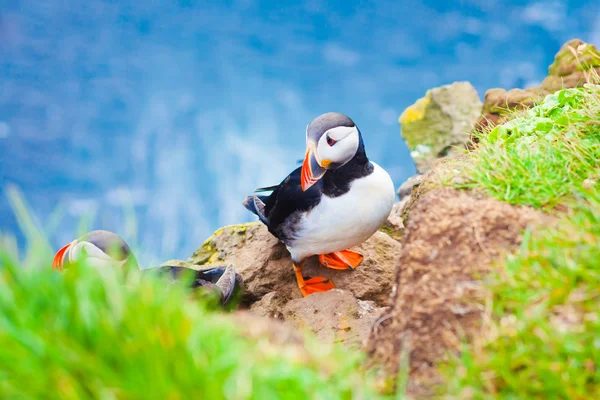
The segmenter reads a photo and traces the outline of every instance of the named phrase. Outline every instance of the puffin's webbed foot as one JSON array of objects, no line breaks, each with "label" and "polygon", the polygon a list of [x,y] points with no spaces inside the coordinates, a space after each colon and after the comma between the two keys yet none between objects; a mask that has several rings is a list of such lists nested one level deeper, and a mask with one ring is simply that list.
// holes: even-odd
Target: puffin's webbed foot
[{"label": "puffin's webbed foot", "polygon": [[322,265],[328,268],[336,270],[345,270],[357,268],[363,260],[363,257],[360,253],[349,250],[340,251],[327,254],[323,254],[319,255],[319,260]]},{"label": "puffin's webbed foot", "polygon": [[319,276],[304,280],[306,279],[302,275],[302,267],[295,264],[293,266],[299,288],[303,296],[307,296],[313,293],[324,292],[329,290],[335,288],[334,284],[327,278]]}]

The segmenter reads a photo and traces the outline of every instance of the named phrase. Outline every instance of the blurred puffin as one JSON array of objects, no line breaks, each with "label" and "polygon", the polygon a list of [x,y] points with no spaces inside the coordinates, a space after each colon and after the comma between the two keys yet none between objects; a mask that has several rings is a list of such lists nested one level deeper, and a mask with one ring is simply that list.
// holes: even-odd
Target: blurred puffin
[{"label": "blurred puffin", "polygon": [[[63,272],[65,264],[85,259],[88,265],[95,267],[107,267],[111,266],[122,267],[130,264],[139,269],[137,261],[130,248],[124,240],[115,233],[103,230],[97,230],[88,233],[63,247],[57,252],[53,260],[52,269]],[[187,270],[193,271],[194,275],[191,288],[203,287],[218,294],[223,305],[227,304],[231,299],[236,289],[242,286],[242,277],[236,273],[233,265],[212,267],[202,270],[193,270],[189,268],[177,266],[163,266],[144,270],[144,273],[157,273],[161,275],[169,275],[172,281],[177,280]]]},{"label": "blurred puffin", "polygon": [[53,260],[52,268],[59,271],[63,271],[65,263],[72,263],[79,260],[86,259],[88,265],[96,267],[117,266],[121,267],[130,261],[134,266],[138,267],[137,261],[126,242],[119,236],[115,233],[103,230],[96,230],[90,232],[62,247],[56,254]]},{"label": "blurred puffin", "polygon": [[256,189],[255,193],[271,191],[269,196],[255,194],[247,197],[243,204],[267,226],[270,232],[284,243],[291,254],[298,286],[304,296],[334,288],[333,283],[324,277],[305,278],[302,274],[302,262],[310,256],[319,255],[319,261],[323,266],[338,270],[354,269],[363,261],[362,255],[348,249],[363,242],[378,230],[390,214],[395,198],[394,185],[388,173],[367,158],[361,133],[353,121],[344,114],[330,112],[317,117],[306,127],[306,154],[302,165],[285,178],[279,185]]}]

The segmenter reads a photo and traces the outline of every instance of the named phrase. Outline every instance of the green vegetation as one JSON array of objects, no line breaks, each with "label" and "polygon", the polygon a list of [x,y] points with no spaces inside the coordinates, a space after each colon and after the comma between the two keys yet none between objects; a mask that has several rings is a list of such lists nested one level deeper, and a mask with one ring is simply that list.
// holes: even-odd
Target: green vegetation
[{"label": "green vegetation", "polygon": [[522,114],[518,114],[510,121],[494,128],[491,132],[480,137],[481,145],[473,157],[472,168],[469,172],[474,181],[474,186],[486,189],[492,196],[512,204],[529,205],[536,207],[551,207],[563,201],[566,195],[575,195],[585,185],[595,184],[600,177],[600,90],[598,86],[590,85],[585,88],[575,89],[566,89],[549,96],[539,105]]},{"label": "green vegetation", "polygon": [[[156,276],[140,274],[137,270],[98,269],[75,265],[62,274],[50,269],[51,253],[40,235],[29,235],[33,242],[23,262],[19,263],[14,256],[15,244],[4,235],[0,241],[0,398],[5,399],[178,399],[193,398],[216,399],[345,399],[378,398],[369,391],[371,381],[361,371],[359,354],[340,347],[323,344],[310,337],[304,338],[305,343],[275,343],[267,333],[251,334],[255,329],[246,322],[240,327],[233,316],[209,310],[204,301],[192,298],[185,284],[168,285]],[[29,233],[39,232],[21,209],[20,218]],[[264,328],[264,321],[260,321],[255,328]]]},{"label": "green vegetation", "polygon": [[473,181],[469,186],[483,190],[501,200],[520,205],[526,205],[553,211],[556,219],[549,228],[527,232],[519,252],[504,261],[489,287],[491,319],[483,328],[484,335],[465,347],[460,359],[455,359],[445,366],[449,383],[448,390],[460,398],[566,398],[581,399],[600,398],[600,184],[600,86],[589,85],[584,88],[563,90],[546,98],[541,104],[481,137],[479,149],[474,153],[471,174]]}]

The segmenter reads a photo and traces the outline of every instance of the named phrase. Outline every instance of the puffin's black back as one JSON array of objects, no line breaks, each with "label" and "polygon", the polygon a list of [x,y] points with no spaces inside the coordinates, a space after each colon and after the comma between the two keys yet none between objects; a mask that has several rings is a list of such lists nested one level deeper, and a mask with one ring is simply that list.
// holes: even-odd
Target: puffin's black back
[{"label": "puffin's black back", "polygon": [[300,211],[308,211],[317,205],[321,201],[322,187],[323,182],[319,181],[312,186],[308,190],[303,191],[301,185],[301,166],[290,174],[273,192],[265,201],[265,214],[269,220],[269,229],[277,232],[276,236],[281,235],[281,226],[288,218],[292,213]]},{"label": "puffin's black back", "polygon": [[260,211],[255,208],[253,204],[253,199],[256,198],[264,204],[263,213],[265,219],[261,218],[272,234],[281,240],[291,239],[290,234],[292,230],[283,228],[288,225],[293,224],[297,221],[290,220],[290,216],[295,213],[309,210],[316,206],[320,201],[322,192],[322,182],[318,181],[315,185],[311,186],[308,190],[302,192],[301,183],[301,167],[298,167],[278,185],[273,188],[273,192],[268,196],[249,196],[244,203],[247,209],[258,215]]}]

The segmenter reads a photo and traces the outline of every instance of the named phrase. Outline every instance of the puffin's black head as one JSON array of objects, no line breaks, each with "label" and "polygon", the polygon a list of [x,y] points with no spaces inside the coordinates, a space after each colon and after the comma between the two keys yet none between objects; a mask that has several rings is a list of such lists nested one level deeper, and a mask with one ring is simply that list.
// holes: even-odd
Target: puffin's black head
[{"label": "puffin's black head", "polygon": [[62,270],[66,261],[72,262],[86,258],[91,265],[101,266],[110,264],[115,265],[123,265],[129,260],[136,261],[127,243],[119,236],[112,232],[101,230],[97,230],[88,233],[63,247],[56,253],[52,265],[53,269]]},{"label": "puffin's black head", "polygon": [[344,114],[330,112],[315,118],[306,128],[306,155],[302,167],[301,180],[302,190],[306,190],[324,176],[327,170],[339,168],[349,162],[356,154],[361,143],[360,132],[352,120]]}]

